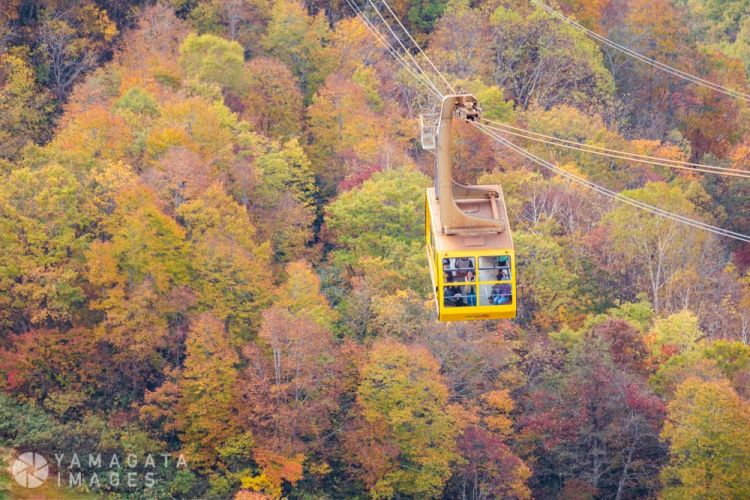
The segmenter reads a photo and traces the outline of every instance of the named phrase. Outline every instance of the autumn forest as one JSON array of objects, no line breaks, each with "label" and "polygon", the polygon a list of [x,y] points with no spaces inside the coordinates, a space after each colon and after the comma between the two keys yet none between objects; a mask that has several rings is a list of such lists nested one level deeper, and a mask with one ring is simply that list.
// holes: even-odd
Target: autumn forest
[{"label": "autumn forest", "polygon": [[[36,493],[52,498],[225,498],[241,500],[371,498],[750,499],[750,242],[750,209],[750,0],[1,0],[0,11],[0,498],[33,498],[11,465],[19,452],[36,452],[49,462],[49,477]],[[420,113],[434,113],[447,84],[475,96],[497,133],[569,175],[696,223],[647,212],[540,167],[478,128],[454,119],[453,176],[461,183],[502,185],[517,257],[518,313],[516,320],[437,322],[424,239],[424,192],[432,183],[435,157],[420,145]],[[130,475],[114,483],[105,474],[123,470]]]}]

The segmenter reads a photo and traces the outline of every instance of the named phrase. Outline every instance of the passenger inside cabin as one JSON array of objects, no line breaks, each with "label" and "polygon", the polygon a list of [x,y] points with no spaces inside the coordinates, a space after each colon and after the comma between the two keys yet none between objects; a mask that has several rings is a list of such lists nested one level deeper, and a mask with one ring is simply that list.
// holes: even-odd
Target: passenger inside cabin
[{"label": "passenger inside cabin", "polygon": [[467,271],[474,269],[474,259],[471,257],[460,257],[458,258],[452,259],[454,267],[451,269],[455,269],[454,274],[454,281],[464,281]]},{"label": "passenger inside cabin", "polygon": [[[459,306],[465,306],[466,304],[463,299],[462,291],[460,286],[446,286],[444,289],[444,304],[446,307]],[[452,283],[456,282],[455,277],[455,272],[445,272],[445,283]]]},{"label": "passenger inside cabin", "polygon": [[474,265],[473,264],[473,259],[469,257],[463,257],[461,258],[456,258],[455,260],[455,264],[456,268],[461,269],[473,269]]},{"label": "passenger inside cabin", "polygon": [[[465,285],[462,287],[463,296],[467,298],[467,306],[476,306],[476,296],[475,287],[472,285]],[[468,271],[465,276],[465,282],[472,283],[474,282],[474,275],[472,271]]]},{"label": "passenger inside cabin", "polygon": [[511,279],[510,277],[510,273],[509,269],[500,269],[497,276],[497,280],[500,281],[507,281]]},{"label": "passenger inside cabin", "polygon": [[498,305],[507,304],[511,302],[512,294],[512,289],[510,284],[497,284],[492,287],[490,298],[491,304]]}]

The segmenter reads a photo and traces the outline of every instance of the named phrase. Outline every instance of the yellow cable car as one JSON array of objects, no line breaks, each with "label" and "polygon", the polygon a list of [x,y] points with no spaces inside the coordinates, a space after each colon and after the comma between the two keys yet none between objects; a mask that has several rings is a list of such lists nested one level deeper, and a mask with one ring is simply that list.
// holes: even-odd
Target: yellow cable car
[{"label": "yellow cable car", "polygon": [[515,256],[502,190],[498,185],[466,186],[452,181],[450,160],[451,122],[454,114],[467,121],[477,120],[480,112],[475,98],[470,95],[450,95],[444,97],[440,112],[434,124],[422,116],[422,146],[429,150],[436,150],[435,186],[425,191],[425,238],[438,318],[443,321],[515,318],[517,308]]}]

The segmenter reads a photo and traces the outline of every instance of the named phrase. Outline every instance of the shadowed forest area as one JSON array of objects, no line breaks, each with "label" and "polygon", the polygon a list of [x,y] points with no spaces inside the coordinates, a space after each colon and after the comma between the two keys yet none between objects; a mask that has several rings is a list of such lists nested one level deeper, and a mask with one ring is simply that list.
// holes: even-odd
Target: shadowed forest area
[{"label": "shadowed forest area", "polygon": [[[750,245],[621,204],[541,169],[466,123],[455,122],[454,175],[461,183],[502,185],[516,248],[519,310],[517,320],[438,323],[424,243],[424,189],[432,184],[434,157],[419,146],[419,114],[434,112],[438,101],[375,38],[346,2],[310,0],[3,0],[0,11],[0,458],[4,471],[16,452],[33,451],[46,457],[64,492],[155,498],[461,498],[475,500],[494,498],[750,498]],[[603,45],[528,0],[394,0],[390,7],[452,85],[476,96],[487,119],[577,144],[750,173],[750,101],[693,84]],[[741,93],[750,93],[750,0],[550,0],[547,4],[594,32],[650,58]],[[750,178],[594,155],[515,137],[513,141],[562,169],[647,204],[744,235],[750,234]],[[135,456],[135,483],[92,480],[102,465],[69,462],[72,455]],[[374,22],[388,10],[379,2],[355,4]],[[0,493],[14,498],[14,478],[0,476]]]}]

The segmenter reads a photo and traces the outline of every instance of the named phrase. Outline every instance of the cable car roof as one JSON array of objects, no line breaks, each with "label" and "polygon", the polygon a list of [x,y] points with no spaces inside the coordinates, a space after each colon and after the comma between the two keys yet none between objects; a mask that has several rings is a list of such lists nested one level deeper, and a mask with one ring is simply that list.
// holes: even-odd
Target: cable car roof
[{"label": "cable car roof", "polygon": [[[513,247],[510,231],[507,229],[501,232],[484,232],[472,234],[461,234],[447,235],[438,231],[433,231],[438,251],[443,252],[501,249],[512,249]],[[497,212],[502,220],[507,221],[504,198],[500,187],[496,185],[481,186],[490,189],[496,189],[499,194],[498,198],[468,200],[458,200],[465,210],[477,210],[473,214],[486,217],[493,217]],[[433,228],[441,228],[439,203],[435,197],[434,188],[428,188],[427,193]],[[494,210],[492,204],[495,204]]]}]

